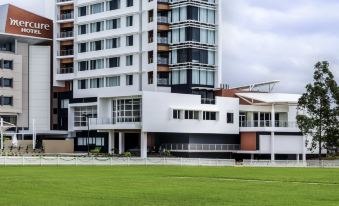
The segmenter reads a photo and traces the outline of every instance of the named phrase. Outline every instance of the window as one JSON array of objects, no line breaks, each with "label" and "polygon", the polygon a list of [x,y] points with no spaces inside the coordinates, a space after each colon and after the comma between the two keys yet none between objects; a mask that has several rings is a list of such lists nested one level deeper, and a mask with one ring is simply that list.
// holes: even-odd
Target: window
[{"label": "window", "polygon": [[87,43],[79,43],[78,45],[78,49],[79,53],[82,53],[87,52]]},{"label": "window", "polygon": [[104,59],[97,59],[95,60],[90,60],[90,68],[91,70],[100,69],[104,68]]},{"label": "window", "polygon": [[153,30],[149,31],[148,32],[148,43],[152,43],[154,40],[153,35],[154,37],[153,32]]},{"label": "window", "polygon": [[120,86],[120,76],[115,76],[111,77],[106,77],[106,87],[111,87]]},{"label": "window", "polygon": [[104,49],[104,40],[99,40],[97,41],[91,42],[90,45],[91,51],[96,51]]},{"label": "window", "polygon": [[79,17],[84,16],[88,15],[87,14],[87,7],[85,6],[81,7],[79,7],[78,12],[79,13]]},{"label": "window", "polygon": [[119,9],[120,7],[120,0],[112,0],[108,1],[106,5],[107,5],[107,9],[108,11],[113,10]]},{"label": "window", "polygon": [[181,119],[181,110],[178,110],[174,109],[173,112],[173,119]]},{"label": "window", "polygon": [[63,99],[61,100],[61,104],[60,108],[63,109],[68,109],[69,103],[69,99]]},{"label": "window", "polygon": [[1,105],[9,106],[13,106],[13,97],[1,96],[0,99],[1,97],[0,101],[1,99]]},{"label": "window", "polygon": [[119,17],[118,19],[114,19],[108,20],[106,22],[106,29],[108,30],[120,28],[120,23],[121,21]]},{"label": "window", "polygon": [[133,16],[127,16],[126,19],[126,27],[133,26]]},{"label": "window", "polygon": [[153,62],[153,51],[149,51],[148,54],[148,64],[152,64]]},{"label": "window", "polygon": [[[86,146],[89,144],[91,145],[100,146],[104,146],[104,141],[105,141],[103,137],[78,137],[77,140],[77,145],[80,146]],[[87,143],[88,141],[88,144]]]},{"label": "window", "polygon": [[81,35],[88,33],[87,32],[87,25],[86,24],[84,25],[79,25],[78,28],[78,34]]},{"label": "window", "polygon": [[13,69],[13,61],[11,60],[3,60],[3,67],[1,68],[6,69]]},{"label": "window", "polygon": [[80,61],[82,62],[78,62],[78,69],[79,71],[83,71],[88,70],[88,61]]},{"label": "window", "polygon": [[129,35],[131,36],[126,36],[126,46],[133,46],[133,35]]},{"label": "window", "polygon": [[133,75],[126,75],[126,85],[128,86],[133,85]]},{"label": "window", "polygon": [[203,114],[203,120],[216,120],[216,115],[217,117],[216,112],[210,112],[204,111]]},{"label": "window", "polygon": [[106,40],[106,49],[109,49],[116,48],[120,47],[120,37],[117,38],[107,39]]},{"label": "window", "polygon": [[86,118],[96,118],[97,116],[97,107],[95,106],[86,106],[82,107],[75,107],[74,110],[74,126],[77,127],[83,127],[87,126],[87,123],[88,119]]},{"label": "window", "polygon": [[133,5],[133,0],[127,0],[126,4],[127,2],[126,6],[128,7],[132,7]]},{"label": "window", "polygon": [[185,113],[185,119],[195,120],[199,120],[199,111],[186,110]]},{"label": "window", "polygon": [[92,23],[90,25],[90,31],[91,33],[103,31],[104,29],[104,21],[100,21],[102,22],[98,22]]},{"label": "window", "polygon": [[108,68],[110,68],[119,67],[120,65],[120,57],[111,57],[113,58],[108,58],[107,61]]},{"label": "window", "polygon": [[153,84],[153,71],[149,71],[151,72],[148,72],[148,84]]},{"label": "window", "polygon": [[91,14],[94,14],[99,13],[104,11],[104,3],[102,2],[103,3],[99,3],[91,5],[90,8]]},{"label": "window", "polygon": [[0,78],[0,87],[13,87],[13,79],[7,78]]},{"label": "window", "polygon": [[149,10],[148,13],[148,20],[149,24],[151,22],[153,22],[154,17],[153,16],[153,12],[154,14],[153,10]]},{"label": "window", "polygon": [[133,55],[130,55],[126,56],[126,66],[130,66],[133,65]]},{"label": "window", "polygon": [[113,100],[113,118],[114,122],[140,122],[141,120],[141,99],[137,98],[133,98],[135,99],[121,99]]},{"label": "window", "polygon": [[78,80],[78,88],[79,90],[83,89],[87,89],[88,87],[88,83],[87,85],[88,80],[87,79],[85,80]]},{"label": "window", "polygon": [[233,124],[234,122],[234,114],[232,113],[227,113],[227,123],[229,124]]},{"label": "window", "polygon": [[104,87],[104,78],[93,78],[95,79],[90,79],[90,88],[99,88]]}]

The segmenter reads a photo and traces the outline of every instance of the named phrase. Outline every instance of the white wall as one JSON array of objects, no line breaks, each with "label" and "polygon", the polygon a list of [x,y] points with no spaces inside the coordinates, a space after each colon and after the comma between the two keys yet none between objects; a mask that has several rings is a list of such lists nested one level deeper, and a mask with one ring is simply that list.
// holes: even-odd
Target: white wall
[{"label": "white wall", "polygon": [[[226,134],[239,134],[239,124],[238,120],[239,110],[239,100],[235,98],[217,97],[215,105],[201,104],[201,99],[199,95],[176,94],[172,93],[150,92],[143,92],[142,104],[142,130],[145,132],[165,132],[188,133],[203,133]],[[194,110],[203,111],[215,111],[219,113],[219,116],[218,120],[198,120],[172,119],[172,109]],[[234,112],[234,124],[226,124],[226,112]]]},{"label": "white wall", "polygon": [[50,107],[51,73],[51,66],[50,59],[51,55],[50,46],[30,46],[29,49],[30,56],[29,57],[29,112],[29,121],[30,129],[32,129],[32,119],[35,119],[36,125],[36,130],[50,130]]}]

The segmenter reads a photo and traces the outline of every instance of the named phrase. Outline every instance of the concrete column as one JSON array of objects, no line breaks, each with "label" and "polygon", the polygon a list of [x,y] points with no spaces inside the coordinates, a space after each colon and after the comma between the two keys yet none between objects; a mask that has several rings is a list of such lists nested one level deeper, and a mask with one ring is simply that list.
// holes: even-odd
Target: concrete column
[{"label": "concrete column", "polygon": [[141,158],[147,158],[147,133],[145,132],[141,132],[140,137],[140,152]]},{"label": "concrete column", "polygon": [[109,131],[108,142],[108,152],[109,154],[113,154],[113,151],[111,150],[115,147],[112,147],[112,141],[114,145],[114,131],[112,130]]},{"label": "concrete column", "polygon": [[125,136],[123,132],[119,132],[119,154],[121,154],[125,152]]},{"label": "concrete column", "polygon": [[3,118],[1,118],[0,121],[0,126],[1,138],[0,142],[1,140],[1,150],[5,149],[4,148],[4,146],[3,143],[4,145],[3,138],[3,133],[4,129]]},{"label": "concrete column", "polygon": [[272,104],[271,115],[271,160],[274,161],[275,159],[275,135],[274,131],[275,127],[275,106],[276,105]]}]

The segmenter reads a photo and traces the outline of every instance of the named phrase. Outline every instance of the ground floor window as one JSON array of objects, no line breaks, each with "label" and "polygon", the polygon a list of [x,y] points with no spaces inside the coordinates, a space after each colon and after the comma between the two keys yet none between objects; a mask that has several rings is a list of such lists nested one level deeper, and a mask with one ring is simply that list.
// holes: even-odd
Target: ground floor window
[{"label": "ground floor window", "polygon": [[81,137],[77,138],[78,142],[77,140],[77,145],[80,146],[87,146],[88,144],[91,145],[100,146],[104,146],[104,144],[105,142],[103,137],[88,137],[90,138],[84,137]]}]

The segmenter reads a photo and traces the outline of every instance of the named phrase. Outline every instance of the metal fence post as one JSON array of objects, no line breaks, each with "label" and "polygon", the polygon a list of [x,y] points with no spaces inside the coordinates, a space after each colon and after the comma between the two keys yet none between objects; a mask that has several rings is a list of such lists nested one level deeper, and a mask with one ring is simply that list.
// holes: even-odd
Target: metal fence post
[{"label": "metal fence post", "polygon": [[110,157],[110,166],[112,166],[113,158],[114,157]]}]

